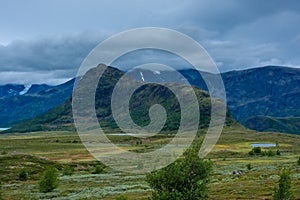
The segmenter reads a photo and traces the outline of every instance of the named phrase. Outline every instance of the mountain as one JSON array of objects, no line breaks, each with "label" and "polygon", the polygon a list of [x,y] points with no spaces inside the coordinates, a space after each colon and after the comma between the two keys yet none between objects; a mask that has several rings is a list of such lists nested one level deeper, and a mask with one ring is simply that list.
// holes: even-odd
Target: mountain
[{"label": "mountain", "polygon": [[[148,112],[150,107],[155,104],[161,104],[166,109],[167,115],[167,120],[163,128],[163,131],[170,131],[177,130],[180,123],[180,106],[174,94],[166,87],[153,83],[149,83],[137,89],[130,98],[130,114],[134,122],[141,126],[149,125],[150,121]],[[118,127],[112,115],[111,108],[111,96],[114,88],[119,79],[124,75],[124,72],[112,67],[108,67],[100,79],[97,89],[95,99],[95,106],[98,120],[102,127],[106,129],[118,130]],[[72,115],[71,99],[64,104],[47,113],[33,119],[23,122],[9,130],[9,132],[22,132],[48,130],[74,130]],[[199,102],[200,116],[200,128],[208,127],[210,119],[211,104],[210,98],[208,93],[198,88],[194,88],[197,97]],[[89,70],[83,78],[84,79],[88,80],[89,74],[94,74],[103,66],[101,64],[96,68]],[[183,84],[171,83],[170,84],[179,86],[180,90],[186,91],[189,88]],[[228,112],[226,122],[228,126],[235,121]],[[138,82],[134,79],[126,77],[126,84],[131,85]],[[76,89],[79,91],[86,91],[91,92],[89,87],[85,87]]]},{"label": "mountain", "polygon": [[39,93],[41,94],[42,92],[47,90],[51,88],[52,88],[52,87],[46,84],[35,84],[31,85],[31,86],[26,93],[27,94],[35,94],[39,95]]},{"label": "mountain", "polygon": [[[227,104],[234,118],[249,128],[260,130],[269,130],[265,128],[261,129],[253,126],[253,117],[258,125],[266,121],[260,116],[265,116],[269,118],[293,118],[297,121],[300,115],[300,111],[299,107],[300,103],[300,69],[276,66],[261,67],[238,71],[232,71],[221,74],[226,89],[227,99]],[[70,98],[72,90],[64,90],[64,98],[60,98],[58,103],[57,98],[61,95],[54,95],[56,90],[61,91],[60,87],[56,87],[44,85],[32,85],[25,95],[17,95],[25,86],[18,86],[19,90],[14,89],[16,95],[7,97],[0,97],[0,109],[2,109],[2,113],[0,113],[0,127],[6,127],[11,124],[21,121],[15,119],[28,119],[39,115],[48,111],[58,105],[63,103]],[[175,72],[164,70],[158,70],[136,69],[127,73],[131,77],[139,81],[144,81],[156,83],[159,82],[187,83]],[[178,70],[191,84],[200,88],[207,90],[205,82],[196,70],[192,69]],[[284,130],[289,133],[299,132],[297,126],[292,129],[286,127]],[[117,73],[117,71],[106,77],[111,80],[115,73],[119,76],[124,72]],[[65,114],[63,119],[70,123],[72,122]],[[47,98],[52,98],[52,100],[45,103]],[[210,76],[215,75],[203,72]],[[54,124],[59,124],[60,122],[55,121]],[[113,84],[114,79],[108,85]],[[30,98],[34,99],[32,104]],[[42,96],[47,97],[39,99]],[[22,103],[13,103],[20,101]],[[281,127],[278,131],[282,131]],[[262,122],[257,121],[262,119]],[[68,103],[61,106],[68,105]]]},{"label": "mountain", "polygon": [[280,117],[260,116],[255,116],[257,117],[252,117],[246,120],[244,123],[248,128],[262,132],[282,132],[296,134],[300,134],[300,117],[286,117],[278,118]]},{"label": "mountain", "polygon": [[240,71],[229,72],[222,74],[227,94],[229,107],[236,119],[243,122],[244,121],[251,117],[258,116],[287,117],[300,116],[300,111],[299,107],[300,103],[300,69],[283,67],[268,66],[268,67],[257,68]]},{"label": "mountain", "polygon": [[25,86],[24,85],[16,84],[7,84],[5,85],[0,85],[0,98],[6,97],[19,95],[21,91],[22,92],[25,88]]},{"label": "mountain", "polygon": [[66,102],[70,97],[72,93],[73,89],[74,79],[60,85],[54,86],[44,85],[46,84],[38,85],[33,85],[29,88],[22,85],[9,85],[1,86],[4,95],[0,98],[0,127],[9,127],[13,125],[32,118],[42,114]]},{"label": "mountain", "polygon": [[[275,66],[268,66],[262,67],[238,71],[232,71],[221,74],[226,91],[227,99],[227,104],[235,119],[247,126],[249,125],[245,121],[252,117],[261,116],[284,117],[296,117],[300,116],[300,111],[299,107],[300,103],[300,69],[296,68],[292,68]],[[176,73],[169,71],[157,71],[141,69],[138,69],[128,73],[133,77],[142,81],[141,74],[143,74],[143,80],[154,82],[185,82]],[[178,70],[191,84],[207,90],[206,84],[200,75],[199,72],[193,69]],[[256,121],[263,118],[257,117]],[[206,74],[212,76],[214,74]]]}]

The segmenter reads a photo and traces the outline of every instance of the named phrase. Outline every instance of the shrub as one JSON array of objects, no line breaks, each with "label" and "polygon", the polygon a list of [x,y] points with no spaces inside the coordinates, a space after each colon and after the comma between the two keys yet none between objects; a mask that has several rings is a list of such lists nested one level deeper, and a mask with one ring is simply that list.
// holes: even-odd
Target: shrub
[{"label": "shrub", "polygon": [[252,149],[255,154],[261,154],[262,152],[261,147],[255,147]]},{"label": "shrub", "polygon": [[251,164],[252,163],[248,163],[246,166],[248,170],[251,170],[253,168]]},{"label": "shrub", "polygon": [[26,169],[23,168],[19,173],[19,180],[24,181],[26,181],[28,177],[28,173]]},{"label": "shrub", "polygon": [[277,150],[276,153],[276,155],[280,156],[281,154],[280,150]]},{"label": "shrub", "polygon": [[291,171],[287,169],[284,168],[281,172],[279,182],[279,188],[275,187],[274,189],[274,193],[273,198],[275,200],[288,200],[293,199],[293,195],[291,191],[290,192],[291,186]]},{"label": "shrub", "polygon": [[52,192],[56,187],[57,189],[58,183],[58,177],[56,168],[52,167],[48,167],[50,168],[47,168],[42,178],[39,183],[39,188],[40,192],[45,192],[43,193]]},{"label": "shrub", "polygon": [[261,147],[253,147],[252,150],[247,154],[252,155],[258,155],[262,153]]},{"label": "shrub", "polygon": [[104,169],[105,168],[101,165],[96,165],[94,171],[93,170],[92,174],[99,174],[103,173]]},{"label": "shrub", "polygon": [[267,151],[265,154],[268,156],[275,156],[275,152],[271,150]]},{"label": "shrub", "polygon": [[116,199],[117,200],[128,200],[128,197],[124,195],[119,195],[121,196],[117,196]]},{"label": "shrub", "polygon": [[198,148],[193,147],[186,152],[184,157],[177,160],[173,163],[166,167],[157,171],[148,174],[146,180],[149,184],[154,190],[152,193],[152,200],[161,200],[178,199],[182,200],[201,199],[206,199],[208,196],[207,192],[208,190],[209,177],[212,170],[212,163],[199,158],[198,153]]},{"label": "shrub", "polygon": [[252,156],[253,155],[255,155],[253,150],[249,151],[248,154]]},{"label": "shrub", "polygon": [[63,173],[64,176],[70,176],[74,174],[74,170],[75,171],[73,166],[68,166],[64,168]]}]

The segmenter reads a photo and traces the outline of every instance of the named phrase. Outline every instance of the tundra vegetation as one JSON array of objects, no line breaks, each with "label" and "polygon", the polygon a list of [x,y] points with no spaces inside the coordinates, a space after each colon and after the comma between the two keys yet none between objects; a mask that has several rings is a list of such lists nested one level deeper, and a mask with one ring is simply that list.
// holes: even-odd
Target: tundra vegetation
[{"label": "tundra vegetation", "polygon": [[[300,168],[298,164],[300,152],[300,136],[294,135],[268,132],[264,133],[255,132],[236,124],[225,128],[217,144],[204,160],[187,156],[191,153],[187,152],[180,159],[168,167],[150,174],[132,174],[113,170],[93,158],[80,142],[78,135],[74,132],[62,131],[36,132],[17,134],[13,133],[0,135],[0,152],[7,152],[0,155],[0,180],[2,187],[0,191],[3,199],[96,199],[114,200],[120,198],[139,199],[159,198],[159,194],[168,194],[168,189],[177,190],[176,196],[184,196],[186,191],[193,187],[191,195],[198,195],[199,198],[208,195],[210,199],[272,199],[274,195],[274,187],[280,192],[279,180],[283,168],[290,169],[290,186],[289,190],[295,198],[300,198]],[[159,148],[170,142],[172,135],[159,134],[136,146],[137,139],[131,136],[113,135],[108,135],[109,139],[121,148],[131,151],[143,153]],[[280,141],[276,147],[261,148],[261,152],[275,151],[274,156],[260,155],[248,155],[253,148],[249,145],[253,143],[275,143]],[[193,180],[188,184],[184,183],[191,177],[186,175],[197,165],[202,166],[196,169],[205,170],[197,177],[198,171],[193,171]],[[202,129],[195,140],[195,144],[201,144],[206,129]],[[40,184],[46,180],[53,182],[53,187],[40,189]],[[181,190],[173,184],[177,178],[182,185]],[[45,180],[46,172],[50,168],[56,168],[49,175]],[[242,175],[233,175],[233,171],[243,171]],[[182,177],[177,177],[172,171],[178,172]],[[143,163],[137,163],[137,167],[141,167]],[[152,180],[157,180],[159,184],[154,184]],[[275,154],[278,149],[281,155]],[[168,176],[169,172],[173,176]]]}]

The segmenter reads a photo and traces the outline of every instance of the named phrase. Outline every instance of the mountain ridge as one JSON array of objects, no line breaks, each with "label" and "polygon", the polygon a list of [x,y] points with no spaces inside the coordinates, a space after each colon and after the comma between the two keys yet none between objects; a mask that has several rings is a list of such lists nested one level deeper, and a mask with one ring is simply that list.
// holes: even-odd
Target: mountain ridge
[{"label": "mountain ridge", "polygon": [[[173,93],[167,88],[158,84],[153,84],[149,83],[136,90],[132,96],[130,102],[130,114],[134,122],[139,125],[142,126],[149,124],[149,108],[155,104],[161,104],[166,109],[167,115],[167,120],[163,129],[164,132],[178,130],[178,126],[180,121],[180,107]],[[72,114],[71,100],[70,98],[67,102],[51,111],[38,117],[24,122],[15,126],[11,129],[3,132],[21,132],[49,130],[74,130]],[[95,99],[95,106],[99,122],[101,126],[107,129],[120,131],[112,115],[111,108],[111,96],[115,85],[124,74],[125,73],[109,66],[100,79],[97,89]],[[203,128],[208,127],[210,121],[211,103],[208,93],[197,88],[194,89],[199,102],[200,115],[199,128]],[[234,122],[229,112],[227,115],[227,126]],[[135,84],[136,80],[128,78],[126,84]],[[77,88],[76,90],[80,91],[81,90],[87,91],[90,89],[85,87],[83,88]],[[92,69],[86,73],[91,75],[95,69]],[[182,88],[184,91],[187,86],[183,85]]]},{"label": "mountain ridge", "polygon": [[[244,70],[237,70],[226,72],[221,74],[226,89],[228,106],[235,119],[249,128],[253,128],[253,126],[249,126],[246,122],[249,118],[260,116],[281,117],[296,117],[300,116],[300,111],[299,107],[300,103],[300,69],[281,66],[266,66],[264,67],[252,68]],[[159,82],[168,82],[187,83],[173,72],[167,71],[149,71],[143,70],[143,77],[145,81],[149,81],[154,83]],[[180,71],[179,71],[190,83],[190,84],[201,88],[207,90],[206,84],[197,71],[192,69],[185,69]],[[41,92],[40,95],[47,95],[52,90],[41,90],[31,91],[30,90],[26,93],[30,93],[34,96]],[[140,71],[128,72],[128,75],[142,82]],[[24,114],[20,111],[27,110],[24,106],[19,104],[20,107],[18,108],[20,112],[18,116]],[[68,97],[65,101],[71,96],[72,90],[68,90]],[[2,113],[2,119],[0,113],[0,126],[1,128],[1,123],[4,119]],[[48,111],[44,111],[36,114],[33,118]],[[10,115],[4,116],[8,119],[14,116]],[[3,103],[3,98],[0,98],[0,103]],[[291,130],[286,129],[286,133]],[[5,108],[10,106],[2,106]],[[14,97],[8,97],[13,99]]]},{"label": "mountain ridge", "polygon": [[73,90],[74,78],[62,84],[55,86],[51,86],[43,84],[41,85],[34,85],[24,94],[20,95],[19,92],[23,91],[25,87],[20,87],[20,91],[16,92],[12,95],[4,96],[0,98],[0,127],[9,127],[23,121],[37,116],[48,111],[65,102],[69,99]]}]

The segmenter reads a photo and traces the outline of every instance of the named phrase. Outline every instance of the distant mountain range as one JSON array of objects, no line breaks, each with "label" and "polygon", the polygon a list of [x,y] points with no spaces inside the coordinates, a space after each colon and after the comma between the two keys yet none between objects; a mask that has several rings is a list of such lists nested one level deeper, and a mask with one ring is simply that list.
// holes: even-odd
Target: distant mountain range
[{"label": "distant mountain range", "polygon": [[[235,119],[246,126],[259,131],[267,131],[272,129],[260,126],[258,122],[256,126],[250,125],[248,120],[252,119],[252,123],[254,117],[261,116],[282,117],[300,117],[300,69],[296,68],[292,68],[275,66],[265,66],[267,67],[262,67],[238,71],[232,71],[221,74],[225,86],[227,97],[227,103],[229,108]],[[174,72],[168,71],[162,71],[158,72],[153,70],[137,69],[129,73],[130,75],[138,80],[144,79],[145,81],[154,82],[186,82]],[[178,71],[192,84],[207,91],[207,87],[199,72],[193,69],[187,69]],[[281,132],[296,133],[300,134],[300,128],[296,126],[293,130],[283,127],[279,129],[274,128],[271,130]],[[295,119],[293,120],[289,120],[290,126],[294,126]],[[257,121],[263,118],[259,117],[255,120]],[[208,74],[209,76],[213,76],[213,74]]]},{"label": "distant mountain range", "polygon": [[0,98],[12,96],[20,95],[20,94],[25,88],[25,86],[24,85],[16,84],[9,84],[5,85],[0,85]]},{"label": "distant mountain range", "polygon": [[[261,131],[274,131],[300,134],[299,124],[300,110],[300,69],[276,66],[262,67],[238,71],[232,71],[221,74],[226,90],[228,107],[235,119],[249,128]],[[0,108],[2,112],[0,115],[0,127],[6,127],[17,123],[23,120],[32,118],[47,112],[60,104],[64,104],[54,110],[58,115],[63,107],[67,108],[64,113],[68,113],[62,117],[68,123],[72,121],[67,117],[69,112],[69,105],[63,103],[70,99],[73,86],[73,80],[59,86],[37,85],[31,86],[25,94],[20,95],[20,92],[24,91],[26,87],[21,85],[12,85],[0,86],[2,91],[0,99]],[[165,70],[156,70],[136,69],[127,74],[138,81],[156,82],[166,82],[187,83],[183,79],[174,72]],[[198,72],[192,69],[186,69],[179,71],[191,84],[207,91],[206,84]],[[112,85],[116,80],[110,80],[112,77],[106,80],[108,85]],[[54,120],[53,123],[52,127],[58,122]],[[206,74],[210,76],[215,76],[212,74]],[[125,73],[120,72],[120,75]]]},{"label": "distant mountain range", "polygon": [[[155,104],[159,104],[163,105],[167,113],[167,120],[162,131],[172,131],[177,130],[180,123],[180,106],[174,94],[166,87],[156,84],[146,84],[136,91],[132,96],[130,102],[130,113],[135,123],[141,126],[144,126],[150,123],[150,120],[148,112],[150,107]],[[95,102],[96,111],[99,122],[104,129],[117,130],[119,129],[112,115],[111,108],[111,96],[116,83],[125,73],[113,67],[108,67],[99,81],[99,84],[96,93]],[[48,130],[73,130],[74,128],[72,116],[72,112],[71,99],[69,101],[49,112],[38,117],[26,121],[15,126],[8,131],[12,132],[22,132]],[[211,103],[208,93],[195,87],[194,89],[199,102],[200,118],[199,128],[203,128],[208,127],[210,121]],[[104,66],[100,66],[92,69],[82,78],[86,79],[90,74],[95,74],[97,70]],[[235,122],[228,111],[226,123],[229,125]],[[188,89],[187,86],[176,83],[169,83],[171,84],[180,86],[180,90],[184,91]],[[126,84],[136,84],[136,80],[128,77],[126,80]],[[90,91],[90,87],[78,88],[78,90]]]},{"label": "distant mountain range", "polygon": [[30,119],[51,110],[56,107],[66,102],[70,97],[72,93],[73,89],[74,79],[60,85],[54,86],[50,86],[45,84],[37,85],[31,85],[30,87],[22,85],[15,85],[11,84],[0,86],[0,127],[9,127],[25,120]]}]

